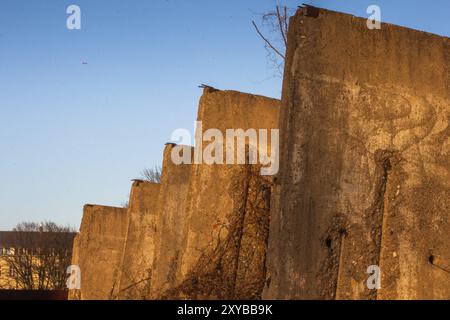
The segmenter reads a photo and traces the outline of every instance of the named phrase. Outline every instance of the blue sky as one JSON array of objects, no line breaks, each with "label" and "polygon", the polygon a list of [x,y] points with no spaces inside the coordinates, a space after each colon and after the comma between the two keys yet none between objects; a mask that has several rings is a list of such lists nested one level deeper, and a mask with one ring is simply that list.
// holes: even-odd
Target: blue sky
[{"label": "blue sky", "polygon": [[[280,97],[281,79],[273,76],[274,70],[267,61],[265,48],[251,27],[251,21],[274,6],[275,0],[70,0],[0,0],[0,229],[8,230],[22,220],[35,221],[49,220],[78,227],[82,216],[82,206],[86,203],[119,205],[127,200],[132,179],[138,177],[142,169],[160,164],[164,143],[169,140],[171,132],[178,128],[192,128],[201,91],[197,86],[204,82],[222,89],[232,89],[275,97]],[[450,32],[449,14],[450,4],[448,0],[419,1],[411,0],[378,0],[314,1],[284,1],[289,6],[294,8],[303,2],[365,17],[367,5],[377,4],[381,7],[383,21],[448,36]],[[82,12],[82,29],[70,31],[66,27],[66,8],[71,4],[80,5]]]}]

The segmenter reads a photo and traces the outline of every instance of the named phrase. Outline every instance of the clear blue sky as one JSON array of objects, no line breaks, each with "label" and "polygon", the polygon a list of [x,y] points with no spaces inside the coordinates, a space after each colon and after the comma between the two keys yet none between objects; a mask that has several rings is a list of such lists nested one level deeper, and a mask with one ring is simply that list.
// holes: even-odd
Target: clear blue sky
[{"label": "clear blue sky", "polygon": [[[70,0],[0,0],[0,229],[9,229],[22,220],[42,221],[49,220],[78,227],[81,219],[83,203],[119,205],[127,200],[131,179],[139,176],[142,169],[160,164],[163,146],[175,128],[191,128],[196,117],[197,105],[201,92],[196,86],[207,83],[222,89],[233,89],[276,97],[281,95],[281,79],[272,77],[274,71],[267,62],[265,49],[251,27],[250,21],[273,6],[275,0]],[[450,1],[379,0],[305,1],[286,1],[287,5],[294,8],[303,2],[365,17],[368,4],[379,4],[382,10],[382,20],[447,36],[450,32]],[[66,30],[66,7],[71,4],[80,5],[82,12],[82,31]]]}]

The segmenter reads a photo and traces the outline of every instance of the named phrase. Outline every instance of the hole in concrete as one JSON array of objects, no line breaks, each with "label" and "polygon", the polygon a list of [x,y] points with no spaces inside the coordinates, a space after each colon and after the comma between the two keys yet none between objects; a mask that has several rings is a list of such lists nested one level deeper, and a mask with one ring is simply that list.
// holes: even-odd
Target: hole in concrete
[{"label": "hole in concrete", "polygon": [[428,260],[430,264],[434,264],[434,256],[432,255],[430,255],[428,259]]},{"label": "hole in concrete", "polygon": [[385,170],[385,171],[389,171],[392,170],[392,166],[391,161],[388,157],[387,160],[386,158],[383,165]]},{"label": "hole in concrete", "polygon": [[327,248],[331,248],[332,246],[332,239],[328,237],[325,241],[325,246],[326,244]]}]

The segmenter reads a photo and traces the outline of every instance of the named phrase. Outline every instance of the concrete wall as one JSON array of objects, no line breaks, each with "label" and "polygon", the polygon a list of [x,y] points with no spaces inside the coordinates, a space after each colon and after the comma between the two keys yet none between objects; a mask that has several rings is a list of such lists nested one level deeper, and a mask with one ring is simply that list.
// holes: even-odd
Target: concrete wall
[{"label": "concrete wall", "polygon": [[[261,293],[261,285],[264,281],[265,244],[267,239],[268,213],[269,203],[264,202],[264,195],[252,189],[257,185],[264,185],[266,199],[270,182],[259,177],[259,172],[249,165],[195,164],[192,169],[192,176],[189,187],[186,214],[188,221],[180,263],[177,270],[177,286],[168,296],[193,299],[206,298],[257,298]],[[279,100],[231,91],[206,90],[200,101],[198,120],[202,122],[203,132],[211,128],[219,129],[223,133],[228,129],[267,129],[278,128]],[[262,208],[252,213],[249,207],[251,200],[255,206],[261,205]],[[202,142],[196,140],[196,147]],[[254,221],[258,219],[259,224]]]},{"label": "concrete wall", "polygon": [[192,165],[188,164],[177,165],[172,162],[171,155],[173,148],[181,148],[182,152],[192,153],[192,147],[186,146],[177,146],[173,144],[168,144],[164,151],[161,184],[158,200],[157,235],[155,243],[155,252],[153,264],[153,272],[151,285],[151,289],[148,293],[147,298],[160,298],[162,293],[173,286],[176,281],[176,272],[181,254],[182,246],[184,239],[187,220],[185,210]]},{"label": "concrete wall", "polygon": [[[290,25],[280,124],[281,130],[281,167],[272,208],[269,248],[269,274],[264,297],[274,299],[407,299],[450,299],[447,268],[450,255],[450,244],[447,240],[450,229],[449,214],[450,182],[449,95],[450,39],[383,23],[381,30],[368,30],[365,19],[314,8],[304,8],[299,10]],[[377,292],[366,288],[367,268],[371,265],[380,265],[382,276],[382,289]]]},{"label": "concrete wall", "polygon": [[118,291],[115,296],[119,299],[133,299],[135,300],[144,299],[150,289],[155,249],[158,211],[158,200],[160,185],[155,183],[140,181],[135,181],[132,186],[129,203],[128,212],[128,224],[120,271]]},{"label": "concrete wall", "polygon": [[[79,266],[79,248],[80,234],[77,234],[74,239],[73,244],[72,253],[72,257],[71,262],[73,266]],[[68,296],[68,300],[80,300],[81,298],[81,290],[77,289],[70,289],[69,292]]]},{"label": "concrete wall", "polygon": [[78,245],[79,245],[78,264],[81,270],[81,300],[107,300],[113,298],[113,293],[118,285],[119,269],[122,256],[127,228],[127,209],[92,205],[85,205],[80,231]]}]

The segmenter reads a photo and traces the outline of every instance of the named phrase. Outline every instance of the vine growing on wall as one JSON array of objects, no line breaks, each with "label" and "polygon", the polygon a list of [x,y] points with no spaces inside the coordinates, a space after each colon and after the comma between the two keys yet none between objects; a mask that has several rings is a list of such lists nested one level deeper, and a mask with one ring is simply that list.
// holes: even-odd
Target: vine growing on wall
[{"label": "vine growing on wall", "polygon": [[204,249],[196,264],[180,285],[163,293],[161,298],[170,299],[202,299],[206,298],[221,299],[260,299],[264,285],[265,275],[265,258],[269,229],[270,196],[273,178],[260,175],[260,168],[256,166],[246,165],[240,173],[235,175],[229,191],[235,202],[235,208],[224,221],[213,226],[210,246]]}]

